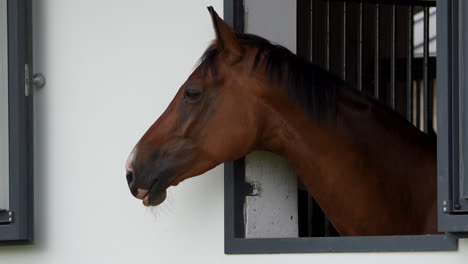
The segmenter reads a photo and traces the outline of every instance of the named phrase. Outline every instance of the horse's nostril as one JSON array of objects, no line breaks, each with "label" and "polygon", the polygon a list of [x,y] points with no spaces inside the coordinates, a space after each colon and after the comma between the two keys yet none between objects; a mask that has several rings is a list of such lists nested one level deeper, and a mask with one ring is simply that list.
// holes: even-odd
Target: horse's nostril
[{"label": "horse's nostril", "polygon": [[127,172],[126,176],[127,180],[129,186],[133,181],[133,172],[131,171],[127,171]]}]

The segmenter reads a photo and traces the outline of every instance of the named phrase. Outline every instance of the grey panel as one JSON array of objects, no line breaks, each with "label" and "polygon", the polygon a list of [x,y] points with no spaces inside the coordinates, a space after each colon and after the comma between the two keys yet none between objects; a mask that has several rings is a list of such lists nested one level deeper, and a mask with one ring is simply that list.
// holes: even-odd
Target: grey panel
[{"label": "grey panel", "polygon": [[8,53],[7,8],[7,0],[0,0],[0,209],[9,209],[9,158],[8,151],[9,147],[8,140]]},{"label": "grey panel", "polygon": [[[468,200],[468,141],[467,137],[468,129],[468,81],[465,74],[460,74],[460,83],[459,106],[460,125],[459,127],[460,131],[459,135],[460,145],[460,199]],[[464,73],[464,68],[468,67],[468,4],[464,1],[460,1],[459,15],[461,24],[459,29],[460,35],[460,53],[462,56],[460,64],[460,68]]]}]

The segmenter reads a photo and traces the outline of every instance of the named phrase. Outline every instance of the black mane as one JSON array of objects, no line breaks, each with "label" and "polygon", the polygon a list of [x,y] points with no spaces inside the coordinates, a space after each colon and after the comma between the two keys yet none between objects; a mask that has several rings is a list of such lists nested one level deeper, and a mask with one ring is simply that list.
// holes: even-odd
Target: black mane
[{"label": "black mane", "polygon": [[[236,34],[241,45],[255,46],[258,50],[252,66],[252,70],[263,69],[273,87],[284,87],[286,81],[287,93],[293,102],[302,104],[307,112],[320,120],[329,117],[334,118],[336,115],[336,102],[337,90],[346,84],[340,78],[294,54],[283,46],[273,44],[269,41],[261,37],[250,34]],[[216,59],[218,52],[212,44],[204,53],[200,59],[200,65],[203,73],[207,72],[210,68],[213,76],[216,77]]]}]

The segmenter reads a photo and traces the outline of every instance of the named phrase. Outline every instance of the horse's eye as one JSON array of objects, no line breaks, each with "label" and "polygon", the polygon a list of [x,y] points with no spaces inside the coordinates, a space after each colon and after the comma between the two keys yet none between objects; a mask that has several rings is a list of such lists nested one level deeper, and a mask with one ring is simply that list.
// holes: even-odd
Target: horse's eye
[{"label": "horse's eye", "polygon": [[185,90],[184,95],[184,99],[189,102],[194,102],[198,101],[201,97],[202,93],[198,90],[188,88],[188,89]]}]

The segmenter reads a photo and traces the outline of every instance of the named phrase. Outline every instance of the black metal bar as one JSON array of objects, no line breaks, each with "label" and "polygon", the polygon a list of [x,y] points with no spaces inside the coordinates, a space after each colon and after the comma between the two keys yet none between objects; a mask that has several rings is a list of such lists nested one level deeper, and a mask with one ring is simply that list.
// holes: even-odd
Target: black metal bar
[{"label": "black metal bar", "polygon": [[375,53],[374,57],[375,61],[374,70],[374,95],[378,100],[379,96],[379,21],[379,15],[380,9],[379,4],[376,4],[375,7],[376,8],[375,13]]},{"label": "black metal bar", "polygon": [[343,22],[342,27],[343,33],[342,38],[342,76],[343,80],[346,80],[346,33],[347,35],[346,28],[346,17],[347,19],[346,10],[346,2],[343,2]]},{"label": "black metal bar", "polygon": [[395,109],[395,93],[396,87],[395,68],[396,46],[396,7],[394,4],[392,7],[392,12],[391,33],[391,68],[390,93],[391,91],[390,98],[390,105],[392,109]]},{"label": "black metal bar", "polygon": [[307,209],[307,221],[309,224],[307,231],[308,238],[309,236],[310,238],[313,234],[313,229],[314,227],[312,223],[313,223],[313,219],[314,215],[313,214],[313,206],[315,202],[310,194],[308,194],[307,201],[308,208]]},{"label": "black metal bar", "polygon": [[225,254],[267,254],[290,253],[347,252],[367,252],[367,254],[377,254],[384,255],[379,252],[402,252],[406,251],[410,252],[425,251],[446,251],[450,250],[454,251],[458,251],[458,240],[455,236],[448,234],[442,235],[426,235],[404,236],[356,236],[323,238],[319,237],[299,238],[268,238],[234,239],[227,241],[229,243],[225,247]]},{"label": "black metal bar", "polygon": [[416,118],[415,122],[417,127],[422,130],[421,123],[421,81],[418,80],[416,84],[416,92],[415,90],[416,96],[416,108],[415,110]]},{"label": "black metal bar", "polygon": [[310,12],[309,29],[309,41],[308,39],[309,47],[309,61],[313,63],[314,55],[313,48],[314,50],[314,25],[313,21],[314,17],[313,13],[314,11],[314,0],[310,0],[310,7],[309,14]]},{"label": "black metal bar", "polygon": [[436,0],[331,0],[334,2],[344,2],[342,1],[351,2],[362,2],[370,4],[393,5],[404,6],[406,5],[415,6],[435,7],[436,5]]},{"label": "black metal bar", "polygon": [[424,6],[424,29],[423,27],[424,35],[424,40],[423,38],[424,48],[423,72],[424,94],[424,100],[423,105],[424,103],[423,124],[423,131],[427,133],[429,130],[429,101],[430,103],[428,84],[428,67],[429,45],[429,8]]},{"label": "black metal bar", "polygon": [[357,75],[358,73],[357,80],[357,84],[358,90],[362,91],[362,54],[363,34],[363,4],[361,1],[359,5],[359,10],[358,39],[358,52],[357,57],[358,55]]},{"label": "black metal bar", "polygon": [[244,9],[245,9],[244,5],[244,1],[234,1],[233,5],[234,5],[235,14],[233,17],[233,25],[234,29],[238,32],[242,32],[243,33],[245,29],[245,14]]},{"label": "black metal bar", "polygon": [[[330,17],[331,13],[330,4],[330,0],[327,0],[326,5],[326,55],[326,69],[330,71],[330,44],[331,46],[330,39]],[[330,228],[331,224],[326,216],[324,218],[324,236],[326,237],[330,236]]]},{"label": "black metal bar", "polygon": [[331,235],[331,224],[328,218],[325,215],[324,222],[324,237],[330,237]]},{"label": "black metal bar", "polygon": [[413,121],[413,114],[412,110],[413,104],[413,96],[412,90],[413,85],[412,74],[413,47],[413,7],[409,5],[408,10],[408,43],[407,47],[408,51],[407,56],[407,120],[411,122]]},{"label": "black metal bar", "polygon": [[296,39],[296,51],[297,55],[306,59],[312,62],[313,33],[315,32],[311,29],[312,21],[311,0],[297,0],[296,13],[297,14],[296,19],[296,32],[297,30]]},{"label": "black metal bar", "polygon": [[240,33],[244,33],[244,16],[245,14],[243,1],[233,0],[224,0],[224,10],[223,15],[224,13],[224,19],[235,31]]},{"label": "black metal bar", "polygon": [[326,66],[325,64],[326,70],[330,70],[330,0],[327,0],[326,3]]},{"label": "black metal bar", "polygon": [[[461,19],[460,15],[461,1],[447,1],[450,12],[447,17],[450,22],[445,30],[448,32],[447,39],[441,38],[441,42],[448,44],[445,51],[449,52],[447,65],[449,77],[444,76],[449,83],[447,86],[447,98],[444,103],[448,107],[448,114],[444,116],[449,119],[447,124],[448,130],[444,132],[449,134],[443,136],[448,137],[450,154],[448,154],[449,158],[451,175],[447,177],[450,188],[448,193],[450,197],[446,200],[451,201],[448,207],[448,212],[452,212],[455,203],[459,202],[459,192],[460,188],[459,184],[460,148],[459,142],[460,136],[459,111],[459,88],[462,83],[463,66],[460,63],[459,58],[463,55],[462,51],[460,31],[462,31],[463,25],[460,23]],[[467,229],[459,226],[456,231]],[[453,222],[450,220],[450,229],[453,229]],[[445,57],[439,58],[444,62]],[[445,100],[444,96],[442,96],[441,100]]]}]

